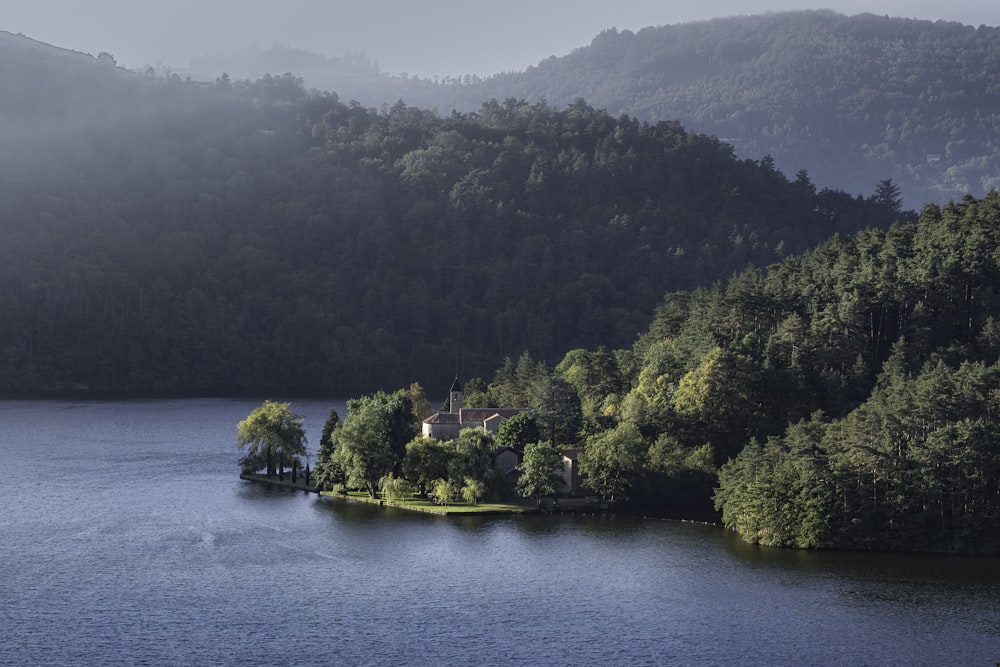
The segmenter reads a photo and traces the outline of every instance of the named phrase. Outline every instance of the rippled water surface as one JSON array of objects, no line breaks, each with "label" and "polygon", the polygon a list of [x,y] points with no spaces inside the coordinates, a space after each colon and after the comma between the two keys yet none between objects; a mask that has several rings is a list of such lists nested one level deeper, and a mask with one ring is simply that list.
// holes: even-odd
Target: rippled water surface
[{"label": "rippled water surface", "polygon": [[[272,665],[413,664],[642,664],[991,665],[1000,660],[1000,569],[999,560],[879,554],[789,552],[748,547],[718,528],[653,520],[598,517],[445,518],[374,508],[263,487],[239,480],[234,426],[258,401],[206,399],[120,402],[0,402],[0,460],[4,467],[0,527],[0,664],[56,664]],[[313,451],[331,402],[293,400],[293,409],[304,415]]]}]

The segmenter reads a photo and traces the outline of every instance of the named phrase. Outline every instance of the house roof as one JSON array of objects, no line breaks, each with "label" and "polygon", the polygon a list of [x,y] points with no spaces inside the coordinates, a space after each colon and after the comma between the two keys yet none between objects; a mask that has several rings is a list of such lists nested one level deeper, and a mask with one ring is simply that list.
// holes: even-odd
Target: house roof
[{"label": "house roof", "polygon": [[424,420],[423,423],[432,424],[460,424],[460,415],[456,413],[439,412],[433,414]]},{"label": "house roof", "polygon": [[499,416],[505,419],[520,414],[524,410],[517,408],[461,408],[460,413],[462,423],[471,422],[483,422],[495,416]]},{"label": "house roof", "polygon": [[459,413],[438,412],[425,419],[422,423],[433,424],[440,424],[481,425],[485,422],[495,417],[506,419],[526,411],[519,408],[462,408]]}]

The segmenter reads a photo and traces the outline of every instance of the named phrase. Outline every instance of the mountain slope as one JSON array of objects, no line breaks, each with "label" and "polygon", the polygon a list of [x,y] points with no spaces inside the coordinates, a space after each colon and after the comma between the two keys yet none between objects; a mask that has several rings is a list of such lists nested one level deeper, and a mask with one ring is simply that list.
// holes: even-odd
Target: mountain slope
[{"label": "mountain slope", "polygon": [[558,111],[546,105],[487,103],[477,113],[442,116],[402,104],[378,112],[305,91],[301,81],[289,75],[207,85],[130,75],[99,59],[46,52],[7,59],[0,39],[0,62],[22,63],[4,69],[0,87],[24,93],[23,105],[3,107],[0,125],[19,125],[33,130],[5,138],[9,146],[0,167],[0,391],[67,389],[140,392],[351,391],[412,382],[445,383],[458,370],[471,376],[525,350],[552,362],[572,347],[625,346],[646,323],[663,292],[717,280],[746,265],[768,263],[821,241],[833,232],[885,226],[900,213],[891,196],[867,201],[816,187],[803,175],[791,183],[768,162],[737,161],[728,146],[670,123],[646,124],[597,111],[583,103]]},{"label": "mountain slope", "polygon": [[826,11],[807,11],[730,18],[629,31],[609,30],[567,56],[550,58],[525,72],[500,75],[472,85],[436,86],[437,90],[414,88],[404,99],[416,105],[471,110],[485,98],[543,100],[559,108],[580,98],[616,116],[623,113],[648,121],[676,120],[694,131],[715,135],[734,145],[738,155],[757,159],[769,154],[787,175],[806,168],[817,184],[857,193],[869,192],[873,183],[889,177],[900,186],[909,207],[961,197],[969,191],[978,196],[999,184],[1000,91],[994,74],[1000,70],[1000,28],[862,15],[849,17]]}]

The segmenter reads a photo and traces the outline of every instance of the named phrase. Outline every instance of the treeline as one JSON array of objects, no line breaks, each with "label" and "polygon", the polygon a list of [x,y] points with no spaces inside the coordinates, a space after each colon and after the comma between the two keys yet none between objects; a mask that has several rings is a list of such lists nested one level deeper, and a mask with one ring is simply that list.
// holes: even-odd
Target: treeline
[{"label": "treeline", "polygon": [[1000,421],[996,403],[1000,384],[1000,197],[995,191],[985,198],[925,208],[918,223],[834,237],[815,249],[762,270],[743,270],[724,284],[666,295],[650,327],[629,350],[573,350],[551,368],[526,356],[505,362],[489,382],[473,378],[466,384],[467,404],[529,407],[546,422],[538,436],[561,447],[579,446],[585,486],[611,503],[675,513],[704,509],[712,498],[725,523],[748,540],[774,546],[997,551],[1000,522]]},{"label": "treeline", "polygon": [[932,201],[941,204],[970,192],[980,197],[998,184],[1000,96],[992,75],[1000,66],[1000,28],[862,14],[848,17],[823,10],[743,16],[627,31],[608,30],[566,56],[549,58],[524,72],[504,74],[470,86],[439,86],[437,91],[415,87],[406,99],[417,104],[468,110],[487,97],[544,100],[560,108],[580,97],[614,115],[624,113],[645,121],[676,120],[697,131],[723,137],[743,156],[773,155],[779,168],[790,174],[806,165],[817,184],[856,192],[887,176],[900,186],[910,207]]},{"label": "treeline", "polygon": [[[644,327],[663,292],[709,283],[748,265],[763,265],[811,246],[835,232],[886,226],[901,215],[898,189],[886,180],[867,198],[815,187],[804,171],[790,181],[768,160],[736,160],[727,145],[669,122],[650,124],[596,110],[581,101],[559,111],[543,104],[489,102],[476,112],[443,117],[400,103],[380,111],[340,102],[335,95],[307,93],[297,77],[268,77],[252,82],[221,78],[213,85],[134,77],[106,63],[68,53],[50,62],[34,50],[13,60],[51,83],[39,94],[0,106],[4,118],[25,131],[0,137],[15,157],[0,164],[0,391],[113,391],[135,393],[358,392],[420,379],[428,386],[444,385],[457,370],[476,375],[525,350],[551,364],[571,348],[623,347]],[[10,67],[1,71],[10,90],[39,90]],[[62,104],[61,85],[80,103],[73,109]]]}]

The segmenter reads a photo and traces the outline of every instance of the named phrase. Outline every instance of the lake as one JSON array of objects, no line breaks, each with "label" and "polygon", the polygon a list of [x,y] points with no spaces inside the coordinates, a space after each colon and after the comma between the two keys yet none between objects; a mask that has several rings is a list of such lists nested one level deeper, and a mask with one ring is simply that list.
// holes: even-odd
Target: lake
[{"label": "lake", "polygon": [[[719,527],[629,517],[571,516],[457,518],[408,513],[241,482],[234,428],[260,401],[220,399],[149,401],[0,401],[0,460],[4,469],[0,534],[0,664],[7,665],[322,665],[535,665],[991,665],[1000,660],[1000,559],[918,555],[797,552],[750,547]],[[304,418],[312,452],[333,401],[290,401]]]}]

